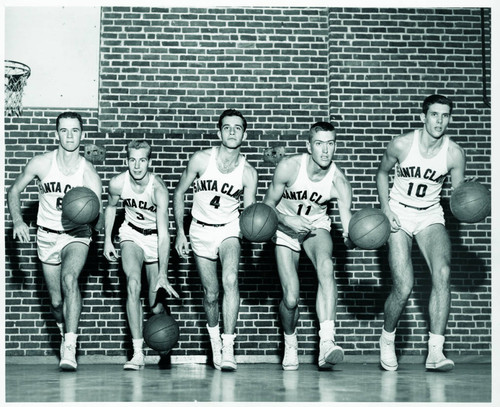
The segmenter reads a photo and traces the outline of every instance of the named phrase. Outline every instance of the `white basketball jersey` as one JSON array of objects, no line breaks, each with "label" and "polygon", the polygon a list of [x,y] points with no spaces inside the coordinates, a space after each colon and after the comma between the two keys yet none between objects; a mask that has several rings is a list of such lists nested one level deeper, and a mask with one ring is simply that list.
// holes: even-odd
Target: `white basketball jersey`
[{"label": "white basketball jersey", "polygon": [[209,162],[205,172],[195,180],[193,185],[194,191],[193,197],[192,216],[197,220],[210,224],[227,224],[239,217],[240,198],[243,193],[243,175],[246,159],[240,155],[238,166],[231,172],[226,174],[219,171],[216,161],[218,151],[217,147],[213,147],[211,151]]},{"label": "white basketball jersey", "polygon": [[150,173],[149,177],[149,181],[142,193],[137,193],[132,189],[131,182],[131,177],[128,170],[125,175],[124,183],[121,195],[125,211],[125,221],[133,224],[143,229],[157,229],[157,218],[156,214],[157,210],[157,205],[153,203],[153,197],[154,191],[153,187],[154,179],[154,175]]},{"label": "white basketball jersey", "polygon": [[420,130],[415,130],[412,145],[406,158],[400,163],[396,164],[396,171],[393,185],[390,194],[390,198],[403,204],[419,208],[424,208],[432,206],[440,201],[440,195],[444,180],[448,172],[447,163],[447,154],[449,143],[449,136],[444,136],[443,142],[441,148],[435,156],[431,158],[426,158],[421,155],[419,147],[420,135]]},{"label": "white basketball jersey", "polygon": [[85,159],[80,157],[77,169],[73,175],[64,175],[60,170],[57,163],[57,149],[51,153],[51,161],[50,168],[46,176],[42,179],[38,181],[39,197],[39,205],[37,217],[37,224],[50,229],[60,231],[74,229],[77,225],[70,221],[62,218],[62,201],[65,194],[71,189],[75,187],[84,186],[83,179],[85,164]]},{"label": "white basketball jersey", "polygon": [[281,214],[294,216],[299,215],[313,222],[323,217],[327,217],[327,206],[329,201],[333,198],[332,193],[332,188],[333,180],[337,167],[333,161],[328,171],[321,181],[312,181],[307,174],[307,162],[309,154],[304,153],[301,158],[300,166],[297,177],[293,184],[289,187],[285,187],[282,197],[276,208]]}]

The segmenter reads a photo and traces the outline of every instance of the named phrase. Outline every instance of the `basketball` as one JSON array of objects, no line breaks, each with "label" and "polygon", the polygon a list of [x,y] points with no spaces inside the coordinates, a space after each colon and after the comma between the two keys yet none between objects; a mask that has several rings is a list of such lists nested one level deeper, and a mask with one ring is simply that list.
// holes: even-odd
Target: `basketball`
[{"label": "basketball", "polygon": [[278,225],[278,219],[274,210],[269,206],[263,203],[255,203],[245,208],[240,217],[240,229],[244,237],[250,241],[255,242],[265,242],[272,238],[276,232]]},{"label": "basketball", "polygon": [[472,223],[479,222],[485,219],[491,213],[491,195],[489,190],[485,186],[478,182],[465,182],[458,186],[453,192],[450,199],[450,208],[453,215],[461,222]]},{"label": "basketball", "polygon": [[172,316],[165,314],[156,314],[149,319],[144,325],[143,334],[144,340],[147,345],[154,350],[161,352],[168,352],[174,347],[178,340],[179,336],[179,328],[177,323]]},{"label": "basketball", "polygon": [[348,228],[349,230],[349,237],[356,246],[362,249],[377,249],[386,243],[390,235],[391,231],[390,223],[387,217],[380,209],[372,208],[365,208],[355,213],[350,220]]},{"label": "basketball", "polygon": [[90,189],[86,187],[74,187],[65,194],[62,201],[62,209],[64,217],[74,223],[83,225],[90,223],[95,220],[99,213],[99,201],[97,195]]}]

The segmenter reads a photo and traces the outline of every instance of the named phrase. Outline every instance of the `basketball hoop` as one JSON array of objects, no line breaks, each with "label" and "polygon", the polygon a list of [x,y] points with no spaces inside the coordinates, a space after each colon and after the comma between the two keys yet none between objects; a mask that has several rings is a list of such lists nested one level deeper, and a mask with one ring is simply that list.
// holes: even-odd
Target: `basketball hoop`
[{"label": "basketball hoop", "polygon": [[22,112],[22,102],[23,90],[27,80],[29,78],[31,71],[30,67],[22,63],[10,60],[5,60],[5,116],[20,116]]}]

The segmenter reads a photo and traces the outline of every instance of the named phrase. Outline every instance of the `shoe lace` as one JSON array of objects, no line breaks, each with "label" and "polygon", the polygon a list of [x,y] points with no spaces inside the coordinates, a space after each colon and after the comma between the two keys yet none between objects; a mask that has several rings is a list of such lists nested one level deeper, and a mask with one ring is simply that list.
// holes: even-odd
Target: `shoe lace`
[{"label": "shoe lace", "polygon": [[71,352],[73,352],[75,350],[75,346],[72,344],[66,344],[65,342],[65,349]]},{"label": "shoe lace", "polygon": [[136,351],[138,352],[134,352],[132,359],[133,360],[142,359],[143,357],[143,356],[142,352]]},{"label": "shoe lace", "polygon": [[230,345],[222,347],[222,352],[224,360],[225,359],[230,359],[234,358],[234,353],[233,346],[228,346]]},{"label": "shoe lace", "polygon": [[331,347],[335,346],[334,340],[332,339],[324,339],[322,340],[320,345],[325,348],[328,349]]},{"label": "shoe lace", "polygon": [[297,352],[296,354],[297,348],[298,347],[291,345],[287,345],[286,344],[285,349],[283,364],[285,364],[285,365],[290,363],[295,362],[298,357]]}]

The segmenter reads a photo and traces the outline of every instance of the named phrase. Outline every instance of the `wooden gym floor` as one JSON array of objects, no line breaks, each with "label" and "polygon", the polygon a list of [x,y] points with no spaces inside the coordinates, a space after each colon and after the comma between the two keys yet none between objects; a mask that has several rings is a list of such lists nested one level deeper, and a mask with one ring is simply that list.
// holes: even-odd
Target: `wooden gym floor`
[{"label": "wooden gym floor", "polygon": [[5,401],[10,402],[177,402],[427,402],[490,403],[492,399],[492,369],[490,363],[458,363],[453,371],[444,373],[427,372],[422,364],[401,364],[397,372],[382,371],[376,363],[344,363],[337,365],[333,371],[318,371],[316,364],[301,364],[298,371],[283,371],[280,364],[239,364],[236,372],[221,372],[203,364],[172,364],[166,369],[160,369],[154,362],[141,371],[124,371],[121,364],[80,364],[77,372],[61,372],[56,364],[6,364],[5,369]]}]

